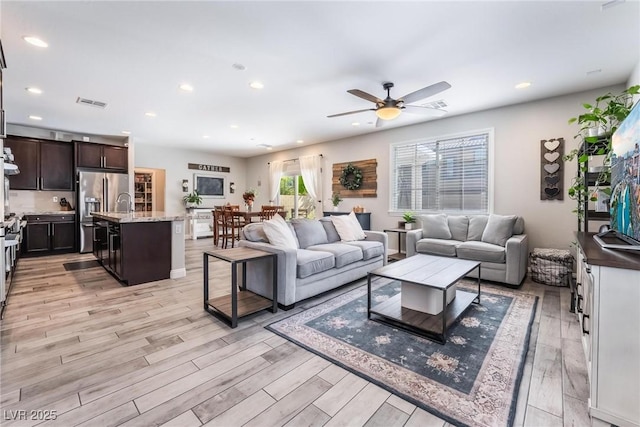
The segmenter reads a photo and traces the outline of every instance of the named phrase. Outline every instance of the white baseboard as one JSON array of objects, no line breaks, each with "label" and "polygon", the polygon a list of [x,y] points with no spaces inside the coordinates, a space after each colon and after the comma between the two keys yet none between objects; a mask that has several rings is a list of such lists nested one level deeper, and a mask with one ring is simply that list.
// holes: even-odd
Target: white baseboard
[{"label": "white baseboard", "polygon": [[181,278],[186,276],[186,268],[182,268],[178,269],[172,269],[170,272],[170,278],[173,279]]}]

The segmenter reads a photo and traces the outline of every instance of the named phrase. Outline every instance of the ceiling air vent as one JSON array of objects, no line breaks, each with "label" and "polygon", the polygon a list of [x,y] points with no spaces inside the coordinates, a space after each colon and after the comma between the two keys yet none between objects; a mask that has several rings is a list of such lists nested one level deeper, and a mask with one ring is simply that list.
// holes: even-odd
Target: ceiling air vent
[{"label": "ceiling air vent", "polygon": [[80,97],[78,97],[76,101],[76,103],[83,105],[90,106],[103,109],[107,106],[107,103],[84,98]]},{"label": "ceiling air vent", "polygon": [[426,107],[438,109],[446,108],[448,105],[442,98],[441,100],[439,100],[423,104],[421,105],[424,107]]}]

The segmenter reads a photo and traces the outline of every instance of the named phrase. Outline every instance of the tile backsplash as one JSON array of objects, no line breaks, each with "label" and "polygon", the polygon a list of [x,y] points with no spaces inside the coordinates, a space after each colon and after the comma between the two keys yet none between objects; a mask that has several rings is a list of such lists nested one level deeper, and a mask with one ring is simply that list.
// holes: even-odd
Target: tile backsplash
[{"label": "tile backsplash", "polygon": [[[14,213],[33,212],[58,211],[62,210],[59,202],[63,197],[76,209],[75,192],[55,191],[39,191],[17,190],[10,190],[9,195],[10,211]],[[52,201],[54,197],[57,197],[57,202]]]}]

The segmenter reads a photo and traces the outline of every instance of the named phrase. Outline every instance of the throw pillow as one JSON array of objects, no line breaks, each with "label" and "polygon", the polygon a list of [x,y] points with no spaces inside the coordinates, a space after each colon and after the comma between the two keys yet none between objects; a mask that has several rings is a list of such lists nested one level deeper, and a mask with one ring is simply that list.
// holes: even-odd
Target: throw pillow
[{"label": "throw pillow", "polygon": [[324,244],[328,243],[327,235],[324,227],[318,220],[308,219],[292,219],[291,221],[301,249],[305,249],[310,246],[318,244]]},{"label": "throw pillow", "polygon": [[433,215],[423,215],[418,217],[422,224],[423,238],[448,239],[452,238],[447,219],[447,215],[443,214],[437,214]]},{"label": "throw pillow", "polygon": [[342,241],[355,241],[364,239],[366,236],[353,212],[348,215],[342,215],[338,216],[332,215],[331,219]]},{"label": "throw pillow", "polygon": [[516,216],[512,216],[494,215],[490,215],[486,226],[482,236],[482,242],[495,244],[503,247],[506,245],[506,241],[513,235],[513,230],[516,220]]},{"label": "throw pillow", "polygon": [[483,233],[487,223],[489,217],[486,215],[473,215],[469,217],[469,223],[468,230],[467,241],[481,241]]},{"label": "throw pillow", "polygon": [[467,241],[467,236],[469,224],[469,218],[466,216],[453,216],[449,215],[447,219],[449,228],[452,236],[450,239],[460,241]]},{"label": "throw pillow", "polygon": [[285,220],[279,215],[275,215],[272,219],[263,222],[263,229],[270,243],[276,246],[291,249],[297,249],[297,244],[292,232]]}]

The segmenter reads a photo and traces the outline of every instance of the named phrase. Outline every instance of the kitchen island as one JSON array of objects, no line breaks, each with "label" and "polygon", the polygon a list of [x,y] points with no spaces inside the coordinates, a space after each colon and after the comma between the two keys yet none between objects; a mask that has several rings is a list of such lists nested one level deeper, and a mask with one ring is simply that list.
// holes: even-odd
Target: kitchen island
[{"label": "kitchen island", "polygon": [[93,252],[100,264],[124,284],[133,285],[170,278],[177,278],[186,276],[184,242],[184,216],[167,214],[164,212],[153,211],[149,212],[93,212],[94,233]]}]

